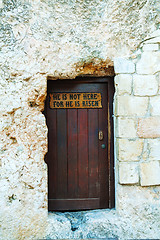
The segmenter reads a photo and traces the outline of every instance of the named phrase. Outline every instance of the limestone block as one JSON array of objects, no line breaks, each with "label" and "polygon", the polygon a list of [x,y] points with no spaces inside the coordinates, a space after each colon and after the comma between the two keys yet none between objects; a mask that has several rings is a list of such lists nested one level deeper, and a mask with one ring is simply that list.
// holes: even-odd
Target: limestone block
[{"label": "limestone block", "polygon": [[143,47],[143,51],[155,51],[159,50],[159,45],[157,44],[145,44]]},{"label": "limestone block", "polygon": [[118,157],[119,161],[137,161],[139,160],[139,156],[142,154],[143,146],[143,140],[141,139],[136,139],[132,140],[126,139],[118,139]]},{"label": "limestone block", "polygon": [[149,146],[149,159],[152,160],[160,160],[160,139],[150,139],[148,140]]},{"label": "limestone block", "polygon": [[118,95],[129,94],[131,94],[132,80],[132,75],[128,74],[120,74],[115,77],[115,81],[116,91]]},{"label": "limestone block", "polygon": [[154,31],[150,34],[150,38],[152,39],[146,40],[148,41],[153,39],[153,38],[160,37],[160,29],[158,29]]},{"label": "limestone block", "polygon": [[148,103],[148,99],[147,97],[143,97],[125,96],[118,96],[117,99],[117,104],[115,114],[118,116],[143,116],[147,113]]},{"label": "limestone block", "polygon": [[150,97],[150,101],[151,109],[150,107],[151,115],[154,116],[160,116],[160,96],[156,96],[151,98]]},{"label": "limestone block", "polygon": [[138,120],[138,124],[137,133],[140,138],[155,138],[160,137],[160,117],[149,117],[147,118],[142,118]]},{"label": "limestone block", "polygon": [[159,44],[160,42],[160,29],[153,31],[150,35],[150,37],[148,37],[144,40],[144,44],[146,45],[155,44]]},{"label": "limestone block", "polygon": [[143,96],[149,96],[156,95],[158,91],[158,81],[156,80],[156,76],[154,75],[134,75],[133,78],[133,87],[134,95]]},{"label": "limestone block", "polygon": [[131,138],[135,138],[136,136],[136,119],[126,118],[121,118],[119,117],[117,121],[117,124],[118,128],[117,133],[118,137]]},{"label": "limestone block", "polygon": [[0,0],[0,8],[3,8],[3,2],[4,1]]},{"label": "limestone block", "polygon": [[152,162],[148,162],[142,163],[140,165],[141,183],[141,186],[145,186],[160,185],[160,161],[150,161]]},{"label": "limestone block", "polygon": [[146,44],[153,44],[160,43],[160,36],[156,35],[158,36],[155,36],[145,41]]},{"label": "limestone block", "polygon": [[139,173],[138,164],[136,163],[122,163],[122,161],[119,165],[119,183],[122,184],[137,184],[139,181]]},{"label": "limestone block", "polygon": [[119,58],[121,57],[117,58],[114,60],[114,65],[115,73],[134,73],[135,71],[135,67],[134,63],[129,60],[128,60],[124,58]]},{"label": "limestone block", "polygon": [[157,81],[159,82],[159,86],[158,95],[160,95],[160,71],[157,75],[156,73]]},{"label": "limestone block", "polygon": [[159,71],[160,71],[160,52],[143,52],[141,58],[138,62],[136,66],[136,70],[138,74],[154,74]]}]

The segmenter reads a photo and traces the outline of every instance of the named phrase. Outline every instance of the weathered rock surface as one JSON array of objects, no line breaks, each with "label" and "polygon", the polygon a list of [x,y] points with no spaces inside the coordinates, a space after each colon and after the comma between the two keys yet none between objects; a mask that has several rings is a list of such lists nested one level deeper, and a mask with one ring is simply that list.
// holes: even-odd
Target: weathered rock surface
[{"label": "weathered rock surface", "polygon": [[[131,96],[126,98],[122,97],[119,103],[124,104],[127,100],[129,108],[134,103],[133,94],[132,74],[157,74],[160,70],[158,62],[160,56],[156,45],[152,45],[142,48],[140,43],[159,44],[160,32],[156,31],[159,25],[159,0],[102,0],[85,1],[77,0],[32,0],[0,0],[0,130],[1,140],[0,145],[1,177],[0,187],[1,191],[0,202],[1,228],[0,239],[5,240],[40,239],[45,238],[49,239],[111,237],[117,237],[121,239],[160,238],[159,199],[160,191],[159,187],[144,188],[136,186],[118,186],[118,162],[116,162],[116,192],[117,210],[108,210],[80,213],[79,220],[69,213],[63,214],[48,214],[47,205],[47,167],[43,160],[47,150],[47,127],[43,113],[47,82],[47,77],[50,76],[54,79],[74,78],[79,75],[114,76],[114,64],[117,73],[124,76],[118,75],[117,84],[122,86],[116,90],[121,95],[126,94]],[[137,120],[136,108],[130,109],[118,106],[118,114],[122,116],[116,120],[116,136],[120,138],[132,139],[139,138],[150,138],[159,137],[159,120],[152,118]],[[138,116],[146,117],[150,109],[153,116],[158,115],[153,104],[158,99],[140,99],[143,95],[137,87],[136,94],[142,96],[136,98],[141,107]],[[156,153],[151,144],[146,146],[149,155],[149,146],[151,150],[150,155],[153,161]],[[149,88],[149,96],[155,95],[155,90]],[[128,76],[129,80],[126,87],[124,74]],[[137,169],[136,176],[140,177]],[[139,48],[135,54],[134,51]],[[134,184],[138,182],[137,178]]]},{"label": "weathered rock surface", "polygon": [[8,74],[19,75],[23,75],[23,79],[38,73],[46,73],[58,78],[67,76],[72,77],[82,72],[78,67],[89,62],[93,59],[101,60],[105,61],[108,58],[113,59],[113,57],[130,54],[131,50],[135,50],[142,40],[148,37],[149,33],[155,30],[159,20],[158,13],[159,1],[145,1],[147,0],[135,1],[131,0],[115,1],[108,0],[100,1],[83,1],[79,0],[75,1],[52,1],[46,0],[22,1],[10,1],[4,0],[0,10],[1,26],[0,24],[1,54],[2,58],[1,61],[2,69],[8,68]]},{"label": "weathered rock surface", "polygon": [[[120,193],[119,198],[118,206],[120,210],[118,215],[117,210],[100,210],[88,211],[76,212],[54,213],[49,213],[49,220],[50,224],[48,230],[48,239],[69,239],[79,239],[100,238],[133,239],[131,238],[138,239],[154,239],[159,238],[160,234],[160,217],[159,218],[160,211],[158,201],[156,205],[156,199],[159,200],[160,187],[159,190],[154,188],[146,191],[139,187],[120,187],[119,192]],[[153,200],[155,198],[155,204],[151,207],[148,203]],[[136,201],[135,200],[136,195],[140,197],[133,205],[132,201]],[[127,209],[130,204],[135,207]],[[131,200],[129,194],[132,194],[133,198]],[[149,227],[144,228],[143,224],[145,224]],[[157,230],[153,233],[153,229]],[[125,191],[126,196],[123,196]],[[136,217],[132,218],[133,214]],[[157,218],[159,221],[156,221]]]}]

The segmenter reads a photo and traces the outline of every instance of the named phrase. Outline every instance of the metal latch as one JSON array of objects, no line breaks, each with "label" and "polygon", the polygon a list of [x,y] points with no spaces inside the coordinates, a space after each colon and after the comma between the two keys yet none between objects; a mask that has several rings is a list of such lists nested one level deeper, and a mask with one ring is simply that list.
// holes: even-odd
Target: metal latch
[{"label": "metal latch", "polygon": [[103,132],[101,131],[99,131],[99,140],[103,140],[104,136],[103,137]]}]

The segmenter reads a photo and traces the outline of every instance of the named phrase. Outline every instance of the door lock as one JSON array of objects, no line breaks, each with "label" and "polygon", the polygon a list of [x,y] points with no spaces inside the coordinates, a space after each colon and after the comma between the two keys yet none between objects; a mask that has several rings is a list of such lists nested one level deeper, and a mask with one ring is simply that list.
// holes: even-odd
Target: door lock
[{"label": "door lock", "polygon": [[99,131],[99,140],[103,140],[104,136],[103,137],[103,132],[101,131]]}]

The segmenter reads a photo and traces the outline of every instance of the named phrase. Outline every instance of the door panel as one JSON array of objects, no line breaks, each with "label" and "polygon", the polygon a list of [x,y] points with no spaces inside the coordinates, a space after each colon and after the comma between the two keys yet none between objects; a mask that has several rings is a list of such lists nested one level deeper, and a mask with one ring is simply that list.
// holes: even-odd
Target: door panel
[{"label": "door panel", "polygon": [[89,109],[88,112],[88,152],[89,170],[88,174],[89,176],[89,190],[88,188],[89,193],[88,193],[90,198],[93,198],[99,195],[99,175],[98,156],[99,151],[98,150],[98,137],[96,137],[94,136],[98,136],[98,113],[98,109]]},{"label": "door panel", "polygon": [[[49,210],[76,210],[87,209],[108,208],[114,205],[113,200],[113,194],[111,198],[111,188],[115,188],[110,185],[110,176],[114,174],[110,162],[114,160],[109,156],[111,144],[108,144],[108,137],[109,127],[113,124],[107,124],[110,120],[109,111],[109,99],[111,99],[109,89],[110,84],[107,81],[103,83],[85,82],[79,82],[69,81],[48,81],[48,93],[45,112],[48,126],[48,151],[47,156],[48,172]],[[49,93],[101,93],[102,97],[102,108],[92,109],[89,108],[85,109],[51,109],[49,103]],[[103,131],[103,139],[99,141],[99,131]]]},{"label": "door panel", "polygon": [[79,109],[77,110],[78,114],[78,198],[83,198],[88,197],[88,132],[87,113],[87,109]]},{"label": "door panel", "polygon": [[57,112],[57,167],[58,179],[57,184],[58,186],[57,188],[58,196],[56,197],[61,198],[66,198],[67,196],[67,169],[68,171],[67,162],[67,110],[65,109],[59,109]]},{"label": "door panel", "polygon": [[77,120],[78,118],[77,111],[76,109],[72,109],[72,111],[68,111],[68,120],[69,118],[68,125],[68,165],[68,196],[70,196],[72,198],[76,198],[78,191],[78,154],[77,156],[78,150],[78,131]]}]

